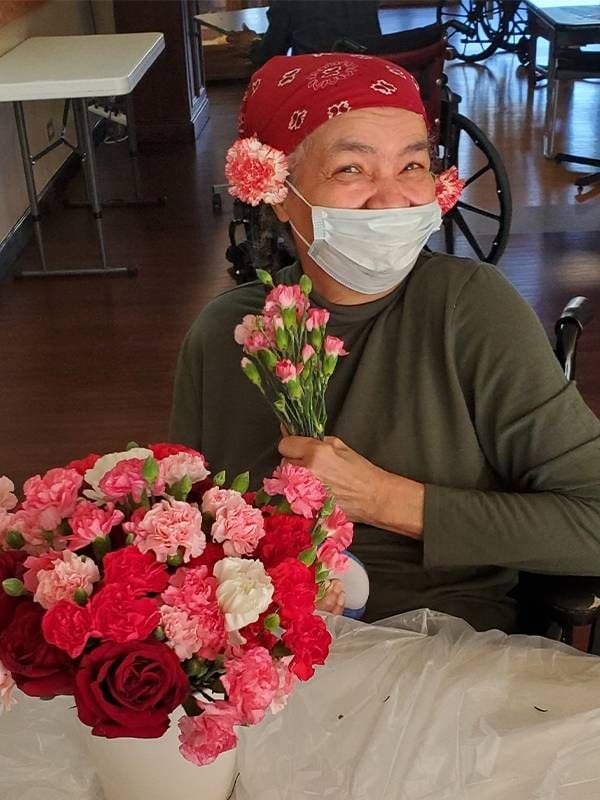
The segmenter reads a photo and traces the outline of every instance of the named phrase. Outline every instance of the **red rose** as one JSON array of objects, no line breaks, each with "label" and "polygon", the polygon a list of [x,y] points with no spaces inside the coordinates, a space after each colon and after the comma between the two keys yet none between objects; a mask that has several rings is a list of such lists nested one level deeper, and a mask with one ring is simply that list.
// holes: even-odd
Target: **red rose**
[{"label": "red rose", "polygon": [[2,581],[9,578],[14,578],[23,579],[24,569],[23,562],[27,557],[27,553],[22,550],[8,550],[6,551],[0,551],[0,633],[8,626],[19,604],[23,602],[23,598],[14,598],[5,593],[1,585]]},{"label": "red rose", "polygon": [[307,566],[294,558],[287,558],[278,565],[267,570],[273,582],[274,587],[273,600],[279,607],[279,612],[284,628],[288,622],[293,620],[299,615],[312,614],[314,609],[317,590],[317,586],[315,582],[314,569]]},{"label": "red rose", "polygon": [[294,654],[289,666],[290,670],[301,680],[308,680],[314,673],[314,664],[324,664],[331,644],[331,637],[321,617],[314,615],[298,615],[284,634],[282,638],[284,645]]},{"label": "red rose", "polygon": [[103,644],[84,656],[75,679],[75,697],[80,721],[91,727],[94,735],[108,737],[157,738],[163,735],[169,725],[168,715],[185,699],[189,692],[188,679],[175,653],[166,644],[151,640],[146,642],[110,643]]},{"label": "red rose", "polygon": [[42,631],[47,642],[67,652],[71,658],[76,658],[81,655],[89,638],[92,634],[92,616],[88,606],[82,607],[75,603],[68,600],[61,600],[47,611],[42,620]]},{"label": "red rose", "polygon": [[266,533],[259,543],[257,549],[258,558],[264,562],[266,568],[277,565],[287,558],[296,559],[301,552],[311,546],[311,532],[314,524],[312,520],[292,515],[278,514],[264,517],[264,525]]},{"label": "red rose", "polygon": [[71,461],[70,463],[65,466],[65,469],[74,469],[82,476],[84,476],[86,471],[93,468],[96,462],[100,457],[100,455],[94,453],[90,453],[85,457],[81,459]]},{"label": "red rose", "polygon": [[151,593],[161,593],[168,585],[169,575],[166,565],[158,562],[152,552],[143,553],[134,546],[129,546],[122,549],[113,551],[105,555],[103,560],[104,574],[104,584],[118,584],[128,589],[136,596]]},{"label": "red rose", "polygon": [[212,576],[215,563],[226,557],[225,556],[222,544],[208,542],[204,550],[200,556],[192,558],[186,566],[189,568],[201,566],[206,566],[208,569],[208,574]]},{"label": "red rose", "polygon": [[18,606],[9,625],[0,636],[0,660],[11,673],[18,687],[26,694],[36,697],[49,697],[73,694],[73,674],[75,666],[73,662],[65,652],[47,642],[42,634],[42,620],[45,613],[43,608],[37,604],[26,601]]},{"label": "red rose", "polygon": [[90,605],[92,618],[93,634],[107,640],[120,643],[127,642],[142,641],[148,637],[160,623],[160,615],[156,601],[149,598],[138,598],[125,587],[117,584],[109,584],[93,595]]}]

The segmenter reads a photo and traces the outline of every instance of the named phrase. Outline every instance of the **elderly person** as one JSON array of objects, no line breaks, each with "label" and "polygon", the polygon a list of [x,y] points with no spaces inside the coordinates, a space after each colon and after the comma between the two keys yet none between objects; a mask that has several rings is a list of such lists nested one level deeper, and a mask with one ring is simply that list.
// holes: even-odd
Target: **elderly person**
[{"label": "elderly person", "polygon": [[246,313],[260,313],[265,289],[258,282],[234,288],[205,307],[185,338],[179,357],[170,437],[202,450],[214,467],[233,475],[250,467],[255,485],[283,458],[313,470],[332,490],[355,526],[354,553],[365,563],[372,587],[365,619],[372,621],[413,608],[427,607],[465,618],[477,629],[515,630],[516,610],[509,593],[516,583],[518,570],[580,574],[600,573],[600,424],[565,377],[535,314],[493,266],[422,249],[432,231],[441,226],[430,162],[425,114],[414,79],[400,68],[379,58],[338,54],[273,59],[254,75],[242,108],[242,132],[287,155],[290,173],[284,188],[265,195],[279,220],[290,225],[299,261],[279,274],[278,282],[296,283],[303,272],[313,281],[312,303],[330,310],[328,332],[344,339],[349,355],[340,361],[328,391],[328,436],[324,441],[282,436],[270,409],[239,369],[240,349],[233,339],[233,329]]}]

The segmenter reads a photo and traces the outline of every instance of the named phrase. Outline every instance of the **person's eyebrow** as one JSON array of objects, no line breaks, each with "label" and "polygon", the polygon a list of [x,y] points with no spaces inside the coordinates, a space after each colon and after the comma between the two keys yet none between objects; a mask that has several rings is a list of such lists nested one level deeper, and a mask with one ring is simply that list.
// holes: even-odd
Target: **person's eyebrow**
[{"label": "person's eyebrow", "polygon": [[[342,152],[353,152],[365,154],[376,154],[376,148],[366,143],[355,140],[347,139],[342,139],[333,143],[328,150],[328,154],[331,155]],[[400,157],[417,152],[426,151],[430,148],[427,139],[421,139],[410,143],[400,150],[398,154]]]}]

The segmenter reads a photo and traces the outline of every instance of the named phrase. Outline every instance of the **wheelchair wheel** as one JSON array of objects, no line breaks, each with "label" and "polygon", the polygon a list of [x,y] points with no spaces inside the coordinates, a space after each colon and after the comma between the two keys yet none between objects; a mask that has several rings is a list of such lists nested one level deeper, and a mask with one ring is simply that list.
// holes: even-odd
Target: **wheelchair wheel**
[{"label": "wheelchair wheel", "polygon": [[491,263],[497,263],[505,248],[509,236],[512,212],[512,202],[509,180],[500,155],[490,140],[476,124],[461,114],[452,111],[447,122],[444,151],[440,165],[445,169],[455,165],[466,184],[458,204],[444,218],[443,225],[446,252],[475,258]]},{"label": "wheelchair wheel", "polygon": [[505,3],[500,0],[459,0],[458,3],[449,4],[442,2],[437,3],[437,23],[446,26],[448,44],[455,53],[457,58],[466,62],[475,62],[483,60],[494,53],[502,44],[505,39],[507,19]]}]

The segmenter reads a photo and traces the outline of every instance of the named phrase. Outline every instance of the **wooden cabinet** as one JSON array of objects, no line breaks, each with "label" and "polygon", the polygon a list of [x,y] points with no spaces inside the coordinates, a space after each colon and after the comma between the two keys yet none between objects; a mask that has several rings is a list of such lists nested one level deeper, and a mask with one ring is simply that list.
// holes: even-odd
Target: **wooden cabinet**
[{"label": "wooden cabinet", "polygon": [[197,0],[114,0],[115,30],[119,33],[158,31],[164,33],[166,44],[165,50],[134,91],[134,100],[138,138],[142,141],[194,141],[208,120],[208,106],[197,25],[192,15],[199,13]]}]

